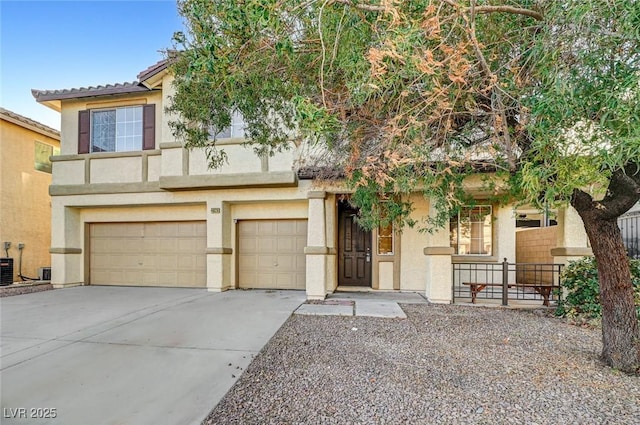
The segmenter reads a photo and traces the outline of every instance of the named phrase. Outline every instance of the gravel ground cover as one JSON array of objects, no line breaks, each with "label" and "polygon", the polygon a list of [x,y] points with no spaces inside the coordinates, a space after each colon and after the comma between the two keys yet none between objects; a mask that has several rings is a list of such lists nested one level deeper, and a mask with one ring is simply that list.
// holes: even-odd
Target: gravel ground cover
[{"label": "gravel ground cover", "polygon": [[18,284],[19,285],[12,285],[8,286],[0,287],[0,298],[12,296],[52,290],[53,286],[50,284],[35,284],[37,285],[30,284],[26,284],[22,285]]},{"label": "gravel ground cover", "polygon": [[241,377],[202,424],[579,424],[640,424],[640,377],[627,375],[605,367],[597,360],[601,346],[601,330],[578,327],[540,313],[494,308],[422,305],[402,305],[408,319],[382,319],[363,317],[312,316],[292,316],[256,357]]}]

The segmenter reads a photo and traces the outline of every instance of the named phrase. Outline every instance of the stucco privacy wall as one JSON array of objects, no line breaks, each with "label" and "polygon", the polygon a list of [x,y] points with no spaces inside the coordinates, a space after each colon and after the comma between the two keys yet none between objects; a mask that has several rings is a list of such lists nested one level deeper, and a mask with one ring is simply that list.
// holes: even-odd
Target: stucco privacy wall
[{"label": "stucco privacy wall", "polygon": [[[14,260],[13,281],[19,281],[19,255],[18,244],[23,242],[22,274],[29,277],[38,278],[38,268],[52,265],[49,251],[51,228],[51,200],[48,193],[48,188],[51,183],[51,173],[35,170],[35,143],[39,142],[55,148],[59,147],[59,140],[41,132],[32,130],[33,126],[16,122],[5,120],[4,111],[0,123],[0,242],[12,242],[8,253]],[[6,253],[0,244],[0,256],[5,257]]]},{"label": "stucco privacy wall", "polygon": [[551,249],[551,254],[554,258],[554,263],[559,264],[568,264],[569,261],[577,260],[583,257],[592,255],[592,251],[589,245],[588,237],[585,230],[582,220],[576,210],[570,205],[565,208],[559,208],[557,218],[558,228],[556,235],[556,246]]},{"label": "stucco privacy wall", "polygon": [[524,262],[529,263],[544,263],[548,264],[553,263],[553,258],[551,255],[551,249],[556,246],[557,236],[557,226],[549,226],[551,227],[531,228],[518,229],[516,235],[516,262],[520,263]]}]

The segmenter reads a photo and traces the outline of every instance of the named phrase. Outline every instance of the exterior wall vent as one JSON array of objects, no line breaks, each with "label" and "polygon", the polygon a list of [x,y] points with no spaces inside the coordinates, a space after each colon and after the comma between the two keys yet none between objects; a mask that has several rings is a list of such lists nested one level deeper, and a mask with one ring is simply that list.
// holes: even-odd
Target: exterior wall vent
[{"label": "exterior wall vent", "polygon": [[13,284],[13,264],[14,258],[0,258],[0,286],[5,286]]},{"label": "exterior wall vent", "polygon": [[44,281],[50,281],[51,279],[51,267],[43,267],[39,268],[38,273],[39,280]]}]

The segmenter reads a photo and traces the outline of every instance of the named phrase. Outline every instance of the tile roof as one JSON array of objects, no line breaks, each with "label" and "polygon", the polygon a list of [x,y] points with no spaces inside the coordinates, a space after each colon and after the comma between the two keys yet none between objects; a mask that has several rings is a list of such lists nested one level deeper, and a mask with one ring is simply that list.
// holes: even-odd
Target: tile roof
[{"label": "tile roof", "polygon": [[137,77],[140,82],[144,81],[148,79],[166,69],[170,60],[169,58],[165,58],[150,66],[146,69],[140,72]]},{"label": "tile roof", "polygon": [[0,118],[5,118],[13,122],[17,122],[33,127],[46,133],[51,133],[48,135],[54,135],[59,141],[60,137],[60,132],[57,130],[39,122],[24,116],[1,107],[0,108]]},{"label": "tile roof", "polygon": [[149,89],[136,82],[129,82],[103,85],[68,89],[54,90],[42,90],[32,89],[32,94],[38,102],[53,100],[73,99],[87,97],[122,94],[149,91]]},{"label": "tile roof", "polygon": [[174,52],[170,50],[168,58],[163,59],[150,66],[138,74],[137,81],[94,86],[55,90],[44,90],[32,89],[32,94],[37,102],[42,102],[89,97],[110,95],[125,94],[150,91],[151,89],[141,83],[167,69],[169,63],[175,56]]}]

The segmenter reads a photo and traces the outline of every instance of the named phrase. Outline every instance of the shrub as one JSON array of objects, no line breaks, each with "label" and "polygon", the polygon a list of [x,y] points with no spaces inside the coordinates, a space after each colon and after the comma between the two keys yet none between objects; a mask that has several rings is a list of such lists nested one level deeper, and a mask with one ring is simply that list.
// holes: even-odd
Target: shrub
[{"label": "shrub", "polygon": [[[586,257],[576,261],[571,261],[564,269],[561,275],[560,290],[563,296],[556,310],[556,315],[566,317],[581,317],[589,319],[600,318],[601,314],[598,274],[595,258],[591,257]],[[631,259],[630,263],[632,282],[634,286],[634,296],[637,314],[640,320],[640,260],[635,260]]]}]

